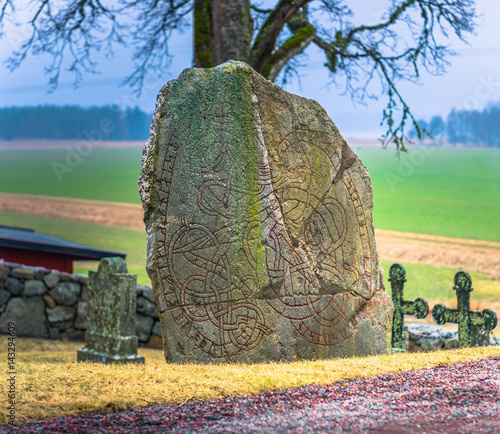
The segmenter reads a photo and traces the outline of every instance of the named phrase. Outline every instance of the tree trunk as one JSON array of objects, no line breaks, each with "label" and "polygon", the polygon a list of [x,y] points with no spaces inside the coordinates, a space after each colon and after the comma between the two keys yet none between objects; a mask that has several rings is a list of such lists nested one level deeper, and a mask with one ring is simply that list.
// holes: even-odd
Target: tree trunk
[{"label": "tree trunk", "polygon": [[249,0],[195,0],[194,17],[194,63],[196,67],[206,68],[215,66],[229,60],[237,60],[248,61],[251,47],[253,28],[253,22],[251,17]]}]

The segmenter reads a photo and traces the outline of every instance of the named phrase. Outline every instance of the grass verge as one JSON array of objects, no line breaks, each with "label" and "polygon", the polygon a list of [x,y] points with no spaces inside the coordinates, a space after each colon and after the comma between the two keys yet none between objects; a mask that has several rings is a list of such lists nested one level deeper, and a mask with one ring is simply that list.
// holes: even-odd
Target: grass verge
[{"label": "grass verge", "polygon": [[[471,349],[451,350],[428,353],[400,354],[389,356],[381,356],[248,365],[238,364],[205,365],[197,364],[165,364],[161,350],[139,349],[139,353],[146,357],[146,365],[131,365],[123,366],[86,363],[76,363],[76,350],[82,347],[82,343],[46,341],[26,338],[18,338],[16,363],[17,411],[17,420],[23,422],[83,413],[116,411],[158,403],[184,403],[189,401],[217,399],[221,397],[252,394],[311,384],[327,384],[348,379],[373,376],[402,371],[421,369],[500,355],[500,347],[486,347]],[[0,423],[5,424],[7,420],[7,408],[0,406]],[[2,396],[6,396],[8,383],[4,380],[0,386]],[[6,348],[7,337],[0,336],[1,347]]]}]

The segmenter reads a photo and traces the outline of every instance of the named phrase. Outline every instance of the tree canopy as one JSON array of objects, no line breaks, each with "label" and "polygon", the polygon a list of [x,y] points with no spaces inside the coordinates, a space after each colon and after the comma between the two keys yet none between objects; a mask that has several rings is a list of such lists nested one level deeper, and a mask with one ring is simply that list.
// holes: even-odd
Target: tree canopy
[{"label": "tree canopy", "polygon": [[[447,57],[452,53],[445,43],[452,34],[463,40],[474,30],[475,12],[474,0],[387,0],[387,7],[374,23],[357,24],[353,7],[362,1],[330,0],[275,0],[273,7],[263,7],[263,1],[239,0],[69,0],[33,0],[26,11],[31,32],[7,62],[11,69],[18,67],[29,54],[50,54],[53,61],[46,67],[51,87],[56,87],[65,56],[71,58],[68,69],[74,74],[76,84],[82,79],[83,74],[96,71],[95,53],[102,50],[111,55],[116,44],[133,46],[135,50],[133,55],[134,69],[125,81],[139,92],[149,74],[157,74],[167,69],[171,58],[168,45],[176,31],[193,28],[193,66],[208,68],[232,59],[245,61],[270,81],[298,72],[299,58],[313,45],[325,52],[325,66],[331,74],[332,82],[354,98],[361,100],[373,96],[369,90],[372,83],[379,81],[378,89],[387,97],[387,104],[381,116],[386,128],[383,143],[394,142],[404,150],[405,126],[409,121],[421,137],[422,131],[398,87],[401,80],[418,81],[422,68],[434,74],[441,74],[447,65]],[[0,33],[4,28],[5,22],[14,20],[19,15],[13,0],[0,0]]]}]

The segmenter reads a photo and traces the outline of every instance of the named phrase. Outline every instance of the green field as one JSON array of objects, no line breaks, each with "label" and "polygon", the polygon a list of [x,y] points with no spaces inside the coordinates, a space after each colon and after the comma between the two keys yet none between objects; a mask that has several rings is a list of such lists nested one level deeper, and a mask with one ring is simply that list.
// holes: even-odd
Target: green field
[{"label": "green field", "polygon": [[[436,148],[430,152],[417,148],[397,158],[393,149],[365,148],[355,150],[371,173],[374,195],[374,223],[377,228],[401,231],[500,241],[500,149]],[[54,161],[64,163],[67,150],[0,150],[0,192],[47,195],[118,202],[139,203],[137,184],[141,161],[141,148],[103,148],[95,149],[68,173],[63,174],[63,182],[59,182],[52,167]],[[140,283],[150,283],[145,271],[146,247],[145,232],[70,221],[18,214],[0,213],[0,224],[30,227],[47,234],[99,248],[126,252],[130,272],[137,274]],[[405,264],[408,274],[407,297],[423,296],[433,300],[438,292],[444,301],[454,297],[450,288],[455,270],[419,265]],[[499,289],[499,283],[487,276],[472,273],[476,291],[473,299],[496,299]],[[76,272],[86,272],[87,267],[95,268],[95,263],[76,266]],[[391,263],[383,263],[386,274]]]},{"label": "green field", "polygon": [[[64,149],[43,149],[0,150],[0,192],[65,197],[116,202],[140,203],[137,182],[141,167],[141,160],[142,148],[96,148],[87,156],[81,158],[81,163],[72,168],[65,162],[69,152]],[[60,173],[59,179],[53,166],[61,170],[59,164],[66,166],[71,172]]]},{"label": "green field", "polygon": [[[500,241],[500,149],[433,148],[424,152],[417,147],[397,158],[393,149],[365,148],[355,150],[370,171],[374,194],[374,223],[376,228],[456,237]],[[98,148],[82,159],[81,163],[62,175],[62,183],[58,180],[53,167],[54,161],[66,165],[67,150],[0,150],[0,192],[68,197],[117,202],[140,203],[137,185],[141,164],[141,148]]]},{"label": "green field", "polygon": [[366,148],[356,151],[371,174],[374,196],[374,226],[381,229],[496,241],[500,241],[500,149],[428,148],[425,153],[421,148],[415,148],[396,157],[393,149]]}]

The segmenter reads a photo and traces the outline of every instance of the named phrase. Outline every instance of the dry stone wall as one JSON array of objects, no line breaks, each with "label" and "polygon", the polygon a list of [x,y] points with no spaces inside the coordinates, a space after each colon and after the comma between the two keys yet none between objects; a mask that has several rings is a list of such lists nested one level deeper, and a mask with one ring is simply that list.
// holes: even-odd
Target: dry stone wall
[{"label": "dry stone wall", "polygon": [[[0,260],[0,333],[6,334],[9,322],[15,323],[17,334],[21,336],[49,339],[84,341],[85,332],[89,325],[88,320],[89,307],[87,281],[89,276],[70,274],[54,270],[50,270],[40,267],[29,267],[18,264],[5,262]],[[136,333],[138,337],[140,346],[148,346],[154,348],[162,348],[161,329],[159,321],[159,316],[151,287],[137,286],[137,318]]]}]

